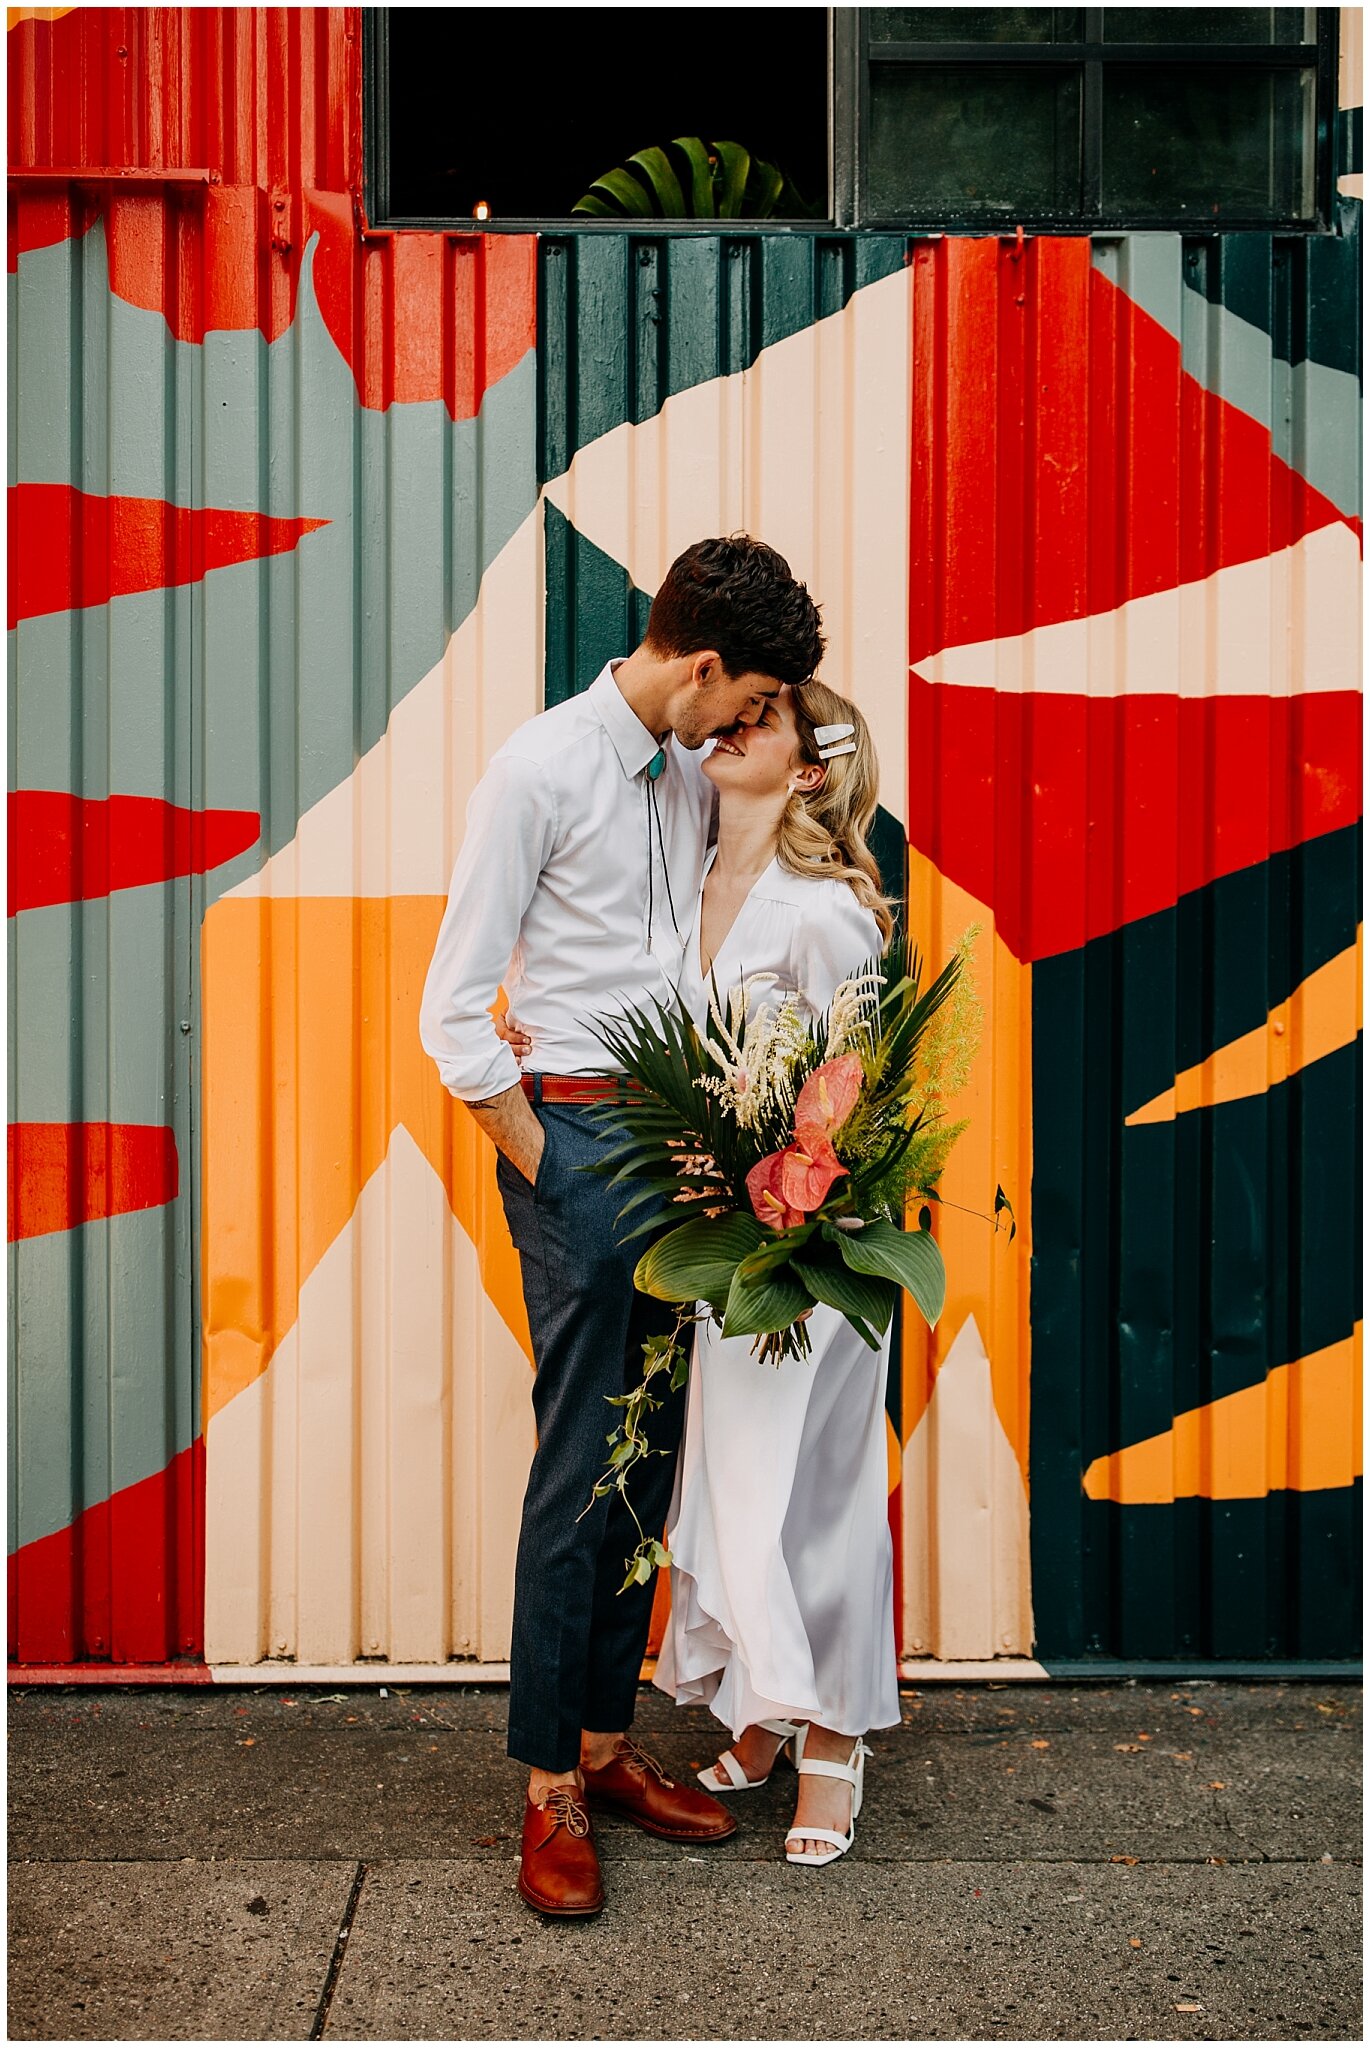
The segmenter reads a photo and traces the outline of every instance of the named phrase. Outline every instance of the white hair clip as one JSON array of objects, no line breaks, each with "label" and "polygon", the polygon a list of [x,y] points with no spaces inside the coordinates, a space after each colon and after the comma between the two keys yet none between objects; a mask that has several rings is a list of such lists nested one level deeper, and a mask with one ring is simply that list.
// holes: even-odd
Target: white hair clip
[{"label": "white hair clip", "polygon": [[854,725],[847,723],[838,723],[816,727],[814,736],[817,744],[820,760],[825,761],[839,755],[855,753]]}]

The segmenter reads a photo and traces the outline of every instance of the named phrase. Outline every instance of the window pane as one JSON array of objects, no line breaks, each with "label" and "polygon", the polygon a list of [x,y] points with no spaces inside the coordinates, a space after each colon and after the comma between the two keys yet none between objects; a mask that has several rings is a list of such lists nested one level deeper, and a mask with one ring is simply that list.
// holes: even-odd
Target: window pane
[{"label": "window pane", "polygon": [[1193,6],[1189,7],[1104,10],[1104,40],[1116,42],[1199,43],[1246,43],[1288,45],[1316,42],[1316,10],[1285,7],[1262,9]]},{"label": "window pane", "polygon": [[1082,10],[1056,10],[1044,8],[930,8],[873,8],[868,11],[869,33],[871,45],[905,41],[1014,42],[1031,43],[1080,40],[1082,32]]},{"label": "window pane", "polygon": [[1269,215],[1294,221],[1313,215],[1313,72],[1172,67],[1155,68],[1104,68],[1103,185],[1105,215],[1222,219]]},{"label": "window pane", "polygon": [[989,64],[961,67],[872,64],[866,217],[890,220],[932,212],[1012,218],[1035,212],[1076,212],[1080,202],[1080,73],[1037,67],[1018,69]]}]

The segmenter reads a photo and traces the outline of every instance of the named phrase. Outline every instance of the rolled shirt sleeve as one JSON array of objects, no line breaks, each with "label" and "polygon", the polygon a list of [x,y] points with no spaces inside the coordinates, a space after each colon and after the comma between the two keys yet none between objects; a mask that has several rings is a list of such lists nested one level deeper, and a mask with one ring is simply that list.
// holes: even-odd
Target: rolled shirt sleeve
[{"label": "rolled shirt sleeve", "polygon": [[420,1036],[448,1091],[462,1101],[483,1101],[518,1084],[521,1069],[509,1047],[497,1035],[490,1012],[519,940],[520,925],[554,845],[557,825],[555,797],[542,766],[518,755],[500,754],[493,759],[468,803],[466,833],[452,877],[447,904],[424,987],[420,1013]]}]

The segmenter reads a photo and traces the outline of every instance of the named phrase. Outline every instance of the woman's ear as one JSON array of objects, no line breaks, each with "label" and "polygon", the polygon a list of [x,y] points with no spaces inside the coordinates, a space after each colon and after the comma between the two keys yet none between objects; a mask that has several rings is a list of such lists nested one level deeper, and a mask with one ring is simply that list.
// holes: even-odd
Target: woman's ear
[{"label": "woman's ear", "polygon": [[826,764],[800,763],[791,773],[790,787],[791,793],[809,794],[821,787],[826,782]]}]

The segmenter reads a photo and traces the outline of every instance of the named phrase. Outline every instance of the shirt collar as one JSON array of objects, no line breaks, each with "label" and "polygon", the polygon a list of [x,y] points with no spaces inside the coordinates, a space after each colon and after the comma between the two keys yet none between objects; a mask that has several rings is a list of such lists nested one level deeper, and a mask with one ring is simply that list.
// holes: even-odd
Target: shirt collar
[{"label": "shirt collar", "polygon": [[641,773],[663,745],[644,725],[626,701],[615,680],[612,661],[605,667],[585,694],[598,715],[614,747],[626,776],[632,778]]}]

